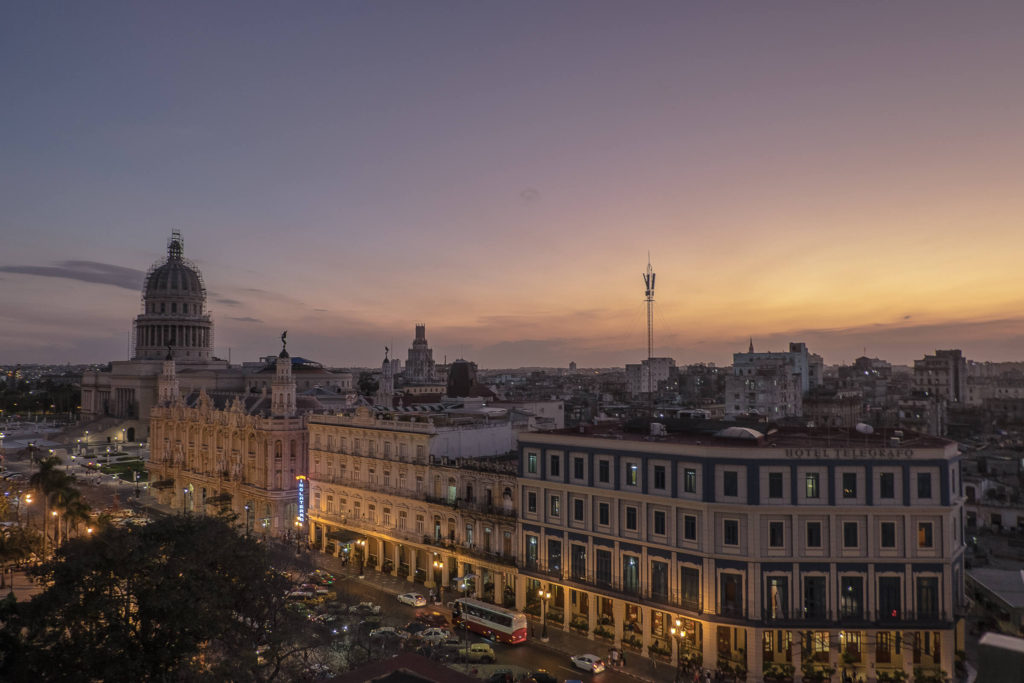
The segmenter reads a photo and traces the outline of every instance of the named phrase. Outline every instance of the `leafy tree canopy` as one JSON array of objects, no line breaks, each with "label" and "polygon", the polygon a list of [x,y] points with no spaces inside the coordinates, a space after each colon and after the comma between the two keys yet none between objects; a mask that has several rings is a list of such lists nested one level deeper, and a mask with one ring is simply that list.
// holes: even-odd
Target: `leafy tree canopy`
[{"label": "leafy tree canopy", "polygon": [[0,680],[116,681],[252,681],[297,679],[307,650],[320,645],[320,636],[284,605],[289,580],[270,567],[263,546],[238,534],[225,519],[174,515],[143,526],[104,527],[90,537],[74,539],[61,546],[53,558],[33,571],[46,588],[29,602],[0,604]]}]

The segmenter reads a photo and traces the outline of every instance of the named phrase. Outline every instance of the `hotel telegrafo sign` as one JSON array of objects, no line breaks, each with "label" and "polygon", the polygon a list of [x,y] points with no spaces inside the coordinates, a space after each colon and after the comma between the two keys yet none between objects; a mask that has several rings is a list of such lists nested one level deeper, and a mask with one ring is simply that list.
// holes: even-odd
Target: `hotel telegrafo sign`
[{"label": "hotel telegrafo sign", "polygon": [[812,459],[858,459],[889,460],[908,459],[913,456],[913,449],[905,448],[830,448],[785,448],[785,456],[789,458]]}]

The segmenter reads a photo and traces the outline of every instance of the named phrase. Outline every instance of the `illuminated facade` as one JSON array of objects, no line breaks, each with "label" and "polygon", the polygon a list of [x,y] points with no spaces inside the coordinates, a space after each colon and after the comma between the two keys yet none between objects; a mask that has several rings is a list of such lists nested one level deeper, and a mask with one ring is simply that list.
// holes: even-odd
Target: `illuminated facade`
[{"label": "illuminated facade", "polygon": [[182,512],[197,514],[212,514],[222,510],[234,512],[248,533],[277,537],[290,537],[296,533],[295,523],[299,515],[299,487],[307,484],[298,478],[307,472],[307,434],[304,414],[319,405],[297,397],[291,359],[283,350],[275,365],[275,373],[270,393],[193,392],[184,397],[180,396],[174,360],[165,360],[160,381],[160,403],[150,411],[151,453],[148,465],[152,490],[159,502]]},{"label": "illuminated facade", "polygon": [[520,567],[516,592],[520,608],[536,610],[537,590],[551,593],[547,621],[652,657],[701,663],[706,668],[742,668],[755,683],[772,673],[833,669],[870,682],[897,668],[909,673],[918,667],[952,673],[955,651],[964,647],[956,628],[964,603],[962,492],[956,443],[924,436],[900,443],[878,436],[857,435],[856,445],[807,436],[778,433],[746,440],[706,434],[652,437],[609,430],[605,433],[553,432],[520,435],[518,505],[520,509]]},{"label": "illuminated facade", "polygon": [[440,587],[455,592],[468,592],[500,604],[513,604],[512,592],[516,551],[515,460],[511,427],[504,411],[489,411],[487,416],[449,415],[382,417],[363,406],[349,415],[314,415],[309,418],[310,460],[310,506],[308,510],[310,541],[320,549],[362,563],[366,568],[421,582],[427,589]]}]

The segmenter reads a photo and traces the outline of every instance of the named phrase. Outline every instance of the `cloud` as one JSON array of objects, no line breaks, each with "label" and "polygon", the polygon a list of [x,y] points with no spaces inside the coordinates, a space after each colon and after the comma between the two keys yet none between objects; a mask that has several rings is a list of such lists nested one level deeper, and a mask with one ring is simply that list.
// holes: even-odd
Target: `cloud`
[{"label": "cloud", "polygon": [[236,306],[241,305],[242,302],[234,299],[226,298],[216,298],[215,301],[222,304],[230,306]]},{"label": "cloud", "polygon": [[230,317],[230,316],[226,319],[233,320],[242,322],[259,323],[263,323],[263,321],[259,319],[247,316],[243,317]]},{"label": "cloud", "polygon": [[54,266],[0,266],[0,272],[12,273],[69,279],[78,281],[110,285],[136,291],[141,290],[145,276],[145,272],[137,269],[91,261],[68,260],[60,262]]}]

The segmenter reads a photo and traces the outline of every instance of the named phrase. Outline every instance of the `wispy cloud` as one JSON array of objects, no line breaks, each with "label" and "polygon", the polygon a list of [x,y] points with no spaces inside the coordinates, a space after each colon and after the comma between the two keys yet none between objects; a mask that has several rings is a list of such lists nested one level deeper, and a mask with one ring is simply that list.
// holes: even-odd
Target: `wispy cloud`
[{"label": "wispy cloud", "polygon": [[236,306],[241,305],[242,302],[234,299],[226,298],[216,298],[215,301],[222,304],[230,306]]},{"label": "wispy cloud", "polygon": [[0,266],[0,272],[69,279],[78,281],[110,285],[136,291],[141,289],[145,276],[145,272],[137,269],[116,265],[90,261],[69,260],[60,262],[54,266]]},{"label": "wispy cloud", "polygon": [[230,317],[230,316],[226,319],[233,320],[242,322],[257,323],[263,323],[263,320],[251,317],[246,316],[242,317]]}]

